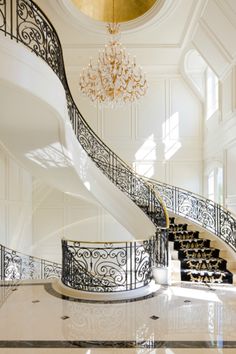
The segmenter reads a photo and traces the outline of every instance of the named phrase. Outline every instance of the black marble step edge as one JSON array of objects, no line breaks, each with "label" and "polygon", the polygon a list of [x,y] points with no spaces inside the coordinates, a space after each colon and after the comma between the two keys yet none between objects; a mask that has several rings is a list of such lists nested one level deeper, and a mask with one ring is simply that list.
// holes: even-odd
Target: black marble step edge
[{"label": "black marble step edge", "polygon": [[89,340],[85,341],[81,340],[69,340],[71,341],[63,340],[1,340],[0,343],[0,348],[236,348],[236,341],[189,341],[162,341],[154,340],[146,339],[148,340],[134,341],[136,340],[120,341],[103,341]]}]

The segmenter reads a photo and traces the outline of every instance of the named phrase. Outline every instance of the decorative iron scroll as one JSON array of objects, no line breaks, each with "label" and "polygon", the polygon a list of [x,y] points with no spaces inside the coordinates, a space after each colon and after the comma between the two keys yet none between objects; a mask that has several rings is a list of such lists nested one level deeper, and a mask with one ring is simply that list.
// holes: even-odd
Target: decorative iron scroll
[{"label": "decorative iron scroll", "polygon": [[21,280],[38,279],[61,278],[61,266],[60,264],[48,261],[35,257],[29,256],[0,245],[0,273],[1,281],[11,281],[17,282]]},{"label": "decorative iron scroll", "polygon": [[5,31],[6,29],[6,4],[5,0],[0,0],[0,30]]},{"label": "decorative iron scroll", "polygon": [[156,236],[148,240],[133,242],[111,243],[91,243],[62,240],[62,281],[65,285],[74,289],[93,292],[113,292],[133,290],[149,284],[152,278],[152,266],[168,265],[168,257],[166,241],[167,239],[166,235],[159,231]]},{"label": "decorative iron scroll", "polygon": [[75,133],[80,143],[85,151],[108,178],[135,203],[143,210],[157,227],[167,227],[168,223],[168,218],[163,205],[153,189],[124,162],[113,152],[109,148],[93,131],[85,121],[77,107],[73,99],[67,82],[61,45],[58,37],[56,31],[46,16],[34,2],[30,0],[0,0],[0,30],[13,39],[24,44],[45,61],[52,69],[60,79],[65,90],[69,116]]},{"label": "decorative iron scroll", "polygon": [[180,188],[175,187],[170,185],[158,182],[154,180],[149,180],[153,187],[159,194],[165,203],[168,210],[176,214],[184,217],[198,224],[216,235],[229,245],[236,252],[236,218],[227,210],[220,205],[210,200],[203,197]]}]

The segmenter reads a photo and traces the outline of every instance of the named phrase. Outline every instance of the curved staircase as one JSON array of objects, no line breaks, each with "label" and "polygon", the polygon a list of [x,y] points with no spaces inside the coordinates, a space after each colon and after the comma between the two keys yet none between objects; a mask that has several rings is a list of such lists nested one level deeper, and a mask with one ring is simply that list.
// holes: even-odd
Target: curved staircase
[{"label": "curved staircase", "polygon": [[[43,11],[31,0],[15,0],[11,1],[3,0],[0,4],[0,31],[2,35],[2,42],[12,40],[22,53],[22,59],[26,56],[21,48],[30,49],[32,53],[27,50],[28,54],[32,57],[36,55],[40,58],[38,62],[44,63],[58,82],[60,90],[64,93],[59,101],[65,103],[58,115],[63,115],[64,121],[60,123],[60,136],[63,129],[63,142],[59,141],[62,146],[60,153],[64,160],[64,149],[68,155],[65,160],[69,158],[70,167],[76,170],[78,179],[82,180],[83,184],[93,195],[130,233],[136,239],[150,238],[158,228],[168,228],[168,217],[163,204],[149,184],[107,146],[90,127],[80,112],[74,101],[67,81],[61,44],[55,29]],[[4,106],[8,114],[0,129],[4,143],[11,152],[13,147],[9,141],[14,139],[11,129],[14,121],[20,121],[15,117],[19,115],[28,124],[32,121],[35,115],[32,105],[27,105],[27,97],[23,97],[25,104],[21,102],[18,113],[9,104]],[[39,86],[39,94],[45,91],[45,86],[50,87],[46,76],[40,75],[41,84],[27,71],[31,64],[26,62],[23,82],[34,81],[34,87]],[[16,142],[13,143],[18,159],[30,160],[27,149],[18,149]],[[8,77],[13,70],[9,69],[0,74],[0,80],[9,86]],[[21,131],[19,131],[18,140],[27,141],[33,130],[38,131],[37,126],[33,126],[27,137],[20,136]],[[37,173],[41,179],[42,172],[48,172],[51,168],[38,168]],[[30,150],[31,163],[33,153],[38,155],[38,145]],[[10,63],[5,54],[10,48],[4,51],[6,66]],[[136,227],[137,222],[142,230],[142,235]],[[56,87],[51,87],[50,93],[56,91]],[[47,129],[43,129],[43,136],[47,135]],[[37,116],[35,124],[42,121]],[[46,120],[49,122],[51,109]],[[32,138],[33,146],[38,144]],[[63,187],[64,191],[68,192],[68,187]],[[40,108],[36,107],[35,111],[40,112]],[[17,92],[19,92],[22,87],[17,87]],[[32,91],[27,86],[27,93]],[[3,98],[2,104],[8,100]],[[3,93],[8,89],[4,86]],[[54,135],[49,142],[54,141]],[[53,105],[50,100],[47,104]],[[60,176],[55,180],[64,178]],[[30,81],[24,78],[30,77]],[[69,143],[73,140],[73,146]],[[67,172],[66,167],[62,170]],[[23,72],[22,69],[16,72]],[[133,211],[133,218],[130,216]],[[42,67],[42,71],[47,71]],[[46,113],[40,115],[44,117]],[[21,91],[25,93],[26,89]],[[109,203],[106,201],[110,198]],[[15,77],[13,74],[13,82]]]},{"label": "curved staircase", "polygon": [[176,217],[170,217],[169,238],[172,262],[173,262],[172,281],[185,281],[207,283],[224,283],[231,284],[236,283],[236,279],[233,261],[229,262],[225,259],[230,259],[230,255],[225,248],[222,248],[222,244],[218,243],[216,238],[208,233],[197,228],[197,225],[189,225],[185,222],[178,222]]},{"label": "curved staircase", "polygon": [[[141,209],[147,216],[158,231],[168,227],[168,218],[162,199],[167,206],[167,210],[196,223],[206,230],[212,233],[230,247],[234,255],[236,251],[236,219],[231,213],[213,202],[182,189],[152,180],[146,180],[138,175],[99,138],[88,125],[75,104],[67,82],[60,41],[54,28],[47,17],[33,1],[29,0],[8,1],[4,0],[0,3],[0,30],[5,38],[10,39],[27,47],[47,64],[57,76],[62,84],[61,88],[66,101],[70,123],[79,144],[83,149],[85,160],[90,160],[94,167],[98,168],[109,180],[119,190],[132,201],[132,205]],[[227,270],[227,262],[221,257],[222,253],[217,247],[213,247],[213,239],[201,238],[198,230],[189,230],[186,223],[178,224],[172,217],[170,228],[170,241],[173,245],[172,256],[181,263],[181,279],[189,281],[216,282],[233,282],[233,277],[231,272]],[[165,232],[163,232],[163,238],[155,236],[160,243],[157,252],[156,264],[160,267],[166,268],[168,264],[167,241]]]}]

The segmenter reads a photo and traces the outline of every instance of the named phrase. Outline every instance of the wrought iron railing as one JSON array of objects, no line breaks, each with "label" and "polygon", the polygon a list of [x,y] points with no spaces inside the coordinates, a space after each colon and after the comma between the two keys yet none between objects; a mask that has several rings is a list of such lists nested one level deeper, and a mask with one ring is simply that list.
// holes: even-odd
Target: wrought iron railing
[{"label": "wrought iron railing", "polygon": [[13,282],[17,283],[18,281],[25,280],[47,279],[52,278],[61,278],[61,266],[60,264],[24,254],[11,249],[4,246],[0,244],[0,280],[2,281]]},{"label": "wrought iron railing", "polygon": [[[49,65],[59,78],[65,90],[69,115],[74,131],[82,147],[95,163],[114,184],[127,195],[129,196],[134,203],[143,209],[143,210],[157,227],[168,227],[168,217],[162,202],[156,194],[154,190],[123,161],[101,140],[89,126],[83,118],[74,101],[69,88],[65,72],[64,63],[61,44],[56,31],[46,16],[34,2],[30,0],[0,0],[0,29],[7,36],[25,45]],[[150,210],[155,211],[150,214]]]},{"label": "wrought iron railing", "polygon": [[107,243],[85,242],[62,240],[62,280],[63,284],[73,289],[94,292],[115,292],[132,290],[137,289],[149,284],[152,278],[152,266],[159,266],[167,263],[168,255],[167,239],[165,230],[158,230],[156,236],[148,240],[129,242],[115,242]]},{"label": "wrought iron railing", "polygon": [[153,180],[147,180],[159,194],[164,202],[168,210],[169,211],[181,216],[194,222],[216,235],[229,245],[236,252],[236,217],[226,209],[220,205],[212,201],[201,196],[186,190]]},{"label": "wrought iron railing", "polygon": [[60,264],[35,257],[26,255],[6,247],[0,244],[0,306],[3,304],[12,291],[16,290],[18,285],[22,281],[46,279],[57,278],[61,278],[61,264]]}]

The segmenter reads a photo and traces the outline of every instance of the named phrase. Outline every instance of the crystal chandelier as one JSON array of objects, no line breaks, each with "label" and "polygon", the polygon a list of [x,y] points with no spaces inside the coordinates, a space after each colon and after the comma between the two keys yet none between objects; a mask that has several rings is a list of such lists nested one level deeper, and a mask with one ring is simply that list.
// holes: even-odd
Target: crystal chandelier
[{"label": "crystal chandelier", "polygon": [[132,61],[126,52],[118,38],[119,30],[119,25],[113,21],[113,23],[108,24],[107,28],[111,38],[109,42],[105,47],[103,51],[99,53],[97,65],[93,66],[91,58],[89,64],[82,72],[79,83],[82,93],[89,97],[91,101],[113,106],[133,102],[145,95],[147,90],[147,82],[145,76],[140,67],[136,65],[135,57]]}]

